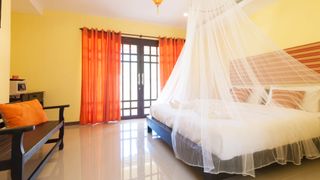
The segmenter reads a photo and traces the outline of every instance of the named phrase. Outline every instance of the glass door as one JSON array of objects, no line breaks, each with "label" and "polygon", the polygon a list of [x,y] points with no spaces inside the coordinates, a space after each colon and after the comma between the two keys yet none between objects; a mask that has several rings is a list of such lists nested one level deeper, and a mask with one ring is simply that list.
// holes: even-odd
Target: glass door
[{"label": "glass door", "polygon": [[121,113],[122,119],[142,118],[149,114],[150,107],[156,100],[158,96],[160,88],[159,87],[159,58],[158,41],[154,40],[150,40],[133,38],[124,37],[122,38],[121,55],[121,79],[120,83],[121,97]]}]

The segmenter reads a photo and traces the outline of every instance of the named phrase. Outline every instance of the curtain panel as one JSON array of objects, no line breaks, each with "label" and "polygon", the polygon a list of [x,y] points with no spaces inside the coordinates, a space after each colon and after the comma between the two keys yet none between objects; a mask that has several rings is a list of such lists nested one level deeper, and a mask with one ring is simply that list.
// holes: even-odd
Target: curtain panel
[{"label": "curtain panel", "polygon": [[80,124],[91,124],[112,121],[116,121],[120,120],[120,59],[121,37],[121,33],[92,29],[82,28],[82,82],[81,101]]},{"label": "curtain panel", "polygon": [[183,39],[169,38],[160,38],[159,40],[160,60],[160,85],[161,89],[163,88],[171,73],[177,60],[184,45],[185,40]]}]

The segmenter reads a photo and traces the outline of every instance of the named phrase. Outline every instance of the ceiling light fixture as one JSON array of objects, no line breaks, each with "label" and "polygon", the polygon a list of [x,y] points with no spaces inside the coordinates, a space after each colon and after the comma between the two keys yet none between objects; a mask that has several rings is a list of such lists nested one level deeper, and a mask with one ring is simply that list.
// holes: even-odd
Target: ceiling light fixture
[{"label": "ceiling light fixture", "polygon": [[157,7],[157,13],[159,13],[159,7],[163,1],[164,0],[153,0],[154,3]]},{"label": "ceiling light fixture", "polygon": [[184,12],[186,13],[183,13],[184,18],[185,17],[188,17],[188,13]]}]

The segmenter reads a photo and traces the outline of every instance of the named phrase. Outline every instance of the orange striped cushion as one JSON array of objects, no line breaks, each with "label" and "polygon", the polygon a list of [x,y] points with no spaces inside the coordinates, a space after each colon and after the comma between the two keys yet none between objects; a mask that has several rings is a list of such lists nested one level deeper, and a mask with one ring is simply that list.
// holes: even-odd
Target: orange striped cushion
[{"label": "orange striped cushion", "polygon": [[234,100],[238,102],[246,102],[248,99],[252,91],[251,89],[243,88],[232,88],[231,92]]},{"label": "orange striped cushion", "polygon": [[298,91],[280,90],[275,90],[275,88],[272,92],[271,99],[268,104],[275,104],[279,105],[283,107],[297,109],[301,109],[301,105],[304,97],[305,92],[303,91]]}]

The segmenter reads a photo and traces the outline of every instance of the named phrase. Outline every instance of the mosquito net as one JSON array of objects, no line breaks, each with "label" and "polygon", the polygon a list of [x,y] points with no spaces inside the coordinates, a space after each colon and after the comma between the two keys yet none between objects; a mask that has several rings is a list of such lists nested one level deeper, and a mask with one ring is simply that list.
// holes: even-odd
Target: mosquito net
[{"label": "mosquito net", "polygon": [[[173,146],[176,157],[188,164],[195,166],[203,167],[205,172],[214,174],[224,172],[255,176],[254,170],[275,162],[282,164],[289,162],[300,164],[302,158],[306,157],[311,159],[319,157],[319,138],[320,134],[319,113],[307,111],[303,103],[307,93],[304,88],[319,88],[313,85],[319,85],[320,75],[299,62],[284,51],[276,46],[255,25],[234,0],[193,0],[189,11],[186,42],[184,47],[171,75],[162,91],[156,104],[151,109],[151,114],[154,113],[155,107],[161,105],[172,110],[172,136]],[[276,86],[293,86],[297,89],[272,89]]]}]

